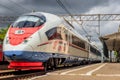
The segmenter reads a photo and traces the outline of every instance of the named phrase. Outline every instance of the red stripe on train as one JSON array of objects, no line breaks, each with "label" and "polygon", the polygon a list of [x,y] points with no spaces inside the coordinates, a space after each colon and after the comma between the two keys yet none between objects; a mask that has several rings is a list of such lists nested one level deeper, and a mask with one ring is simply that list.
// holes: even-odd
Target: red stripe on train
[{"label": "red stripe on train", "polygon": [[21,70],[25,70],[38,69],[43,70],[44,68],[43,62],[22,62],[13,61],[11,62],[10,62],[9,66],[7,67],[11,69],[15,69],[18,70],[16,69]]},{"label": "red stripe on train", "polygon": [[12,28],[12,26],[9,30],[9,40],[11,45],[17,45],[21,43],[26,39],[36,32],[37,31],[43,27],[41,26],[37,27],[30,28],[32,27],[28,28],[30,27],[26,28]]}]

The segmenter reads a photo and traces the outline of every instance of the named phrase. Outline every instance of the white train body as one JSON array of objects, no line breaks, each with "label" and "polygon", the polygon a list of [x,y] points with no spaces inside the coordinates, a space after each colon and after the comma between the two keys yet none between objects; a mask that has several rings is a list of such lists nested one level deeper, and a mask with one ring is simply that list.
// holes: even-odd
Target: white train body
[{"label": "white train body", "polygon": [[[9,62],[15,62],[15,63],[22,62],[44,62],[42,63],[47,62],[52,59],[54,58],[55,62],[56,60],[58,61],[54,63],[57,64],[64,64],[75,63],[79,63],[83,61],[97,60],[99,61],[100,56],[100,52],[95,48],[93,48],[95,50],[91,52],[90,47],[90,46],[92,47],[92,45],[91,45],[78,34],[77,33],[75,30],[62,19],[55,15],[47,13],[40,12],[36,12],[34,13],[25,14],[18,18],[15,22],[9,29],[4,40],[3,49],[4,49],[4,53],[6,57]],[[15,68],[17,67],[11,67],[12,63],[11,64],[9,67]],[[97,55],[96,53],[97,50]]]}]

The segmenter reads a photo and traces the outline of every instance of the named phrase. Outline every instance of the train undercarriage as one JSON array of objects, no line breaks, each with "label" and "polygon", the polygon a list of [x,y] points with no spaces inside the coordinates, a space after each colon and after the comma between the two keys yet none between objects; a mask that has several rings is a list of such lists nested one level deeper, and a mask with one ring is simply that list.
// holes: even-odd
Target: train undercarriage
[{"label": "train undercarriage", "polygon": [[46,72],[48,70],[54,70],[59,67],[63,67],[74,66],[85,65],[86,64],[97,63],[101,61],[92,61],[92,62],[86,59],[87,60],[77,61],[79,60],[67,61],[67,63],[65,58],[51,58],[45,62],[20,62],[14,61],[10,62],[9,66],[8,67],[8,68],[18,70],[44,70]]}]

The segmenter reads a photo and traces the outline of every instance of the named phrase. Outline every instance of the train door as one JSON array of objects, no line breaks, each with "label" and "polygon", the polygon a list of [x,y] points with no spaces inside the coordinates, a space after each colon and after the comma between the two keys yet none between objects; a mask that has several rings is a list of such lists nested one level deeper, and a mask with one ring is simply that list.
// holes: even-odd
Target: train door
[{"label": "train door", "polygon": [[64,28],[64,25],[61,25],[61,31],[62,43],[63,51],[64,53],[68,53],[69,43],[70,38],[69,35],[68,30]]},{"label": "train door", "polygon": [[69,37],[69,44],[72,44],[72,35],[69,31],[68,33]]},{"label": "train door", "polygon": [[63,44],[64,44],[64,47],[65,51],[64,49],[65,53],[68,53],[69,43],[70,38],[69,40],[69,34],[67,30],[65,30],[66,34],[66,39]]}]

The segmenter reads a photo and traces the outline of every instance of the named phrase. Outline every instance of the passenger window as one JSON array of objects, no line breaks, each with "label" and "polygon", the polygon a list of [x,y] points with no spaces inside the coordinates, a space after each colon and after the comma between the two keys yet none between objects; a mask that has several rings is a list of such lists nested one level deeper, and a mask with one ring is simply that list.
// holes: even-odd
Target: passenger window
[{"label": "passenger window", "polygon": [[81,40],[75,36],[72,36],[72,43],[75,45],[85,49],[85,43]]}]

